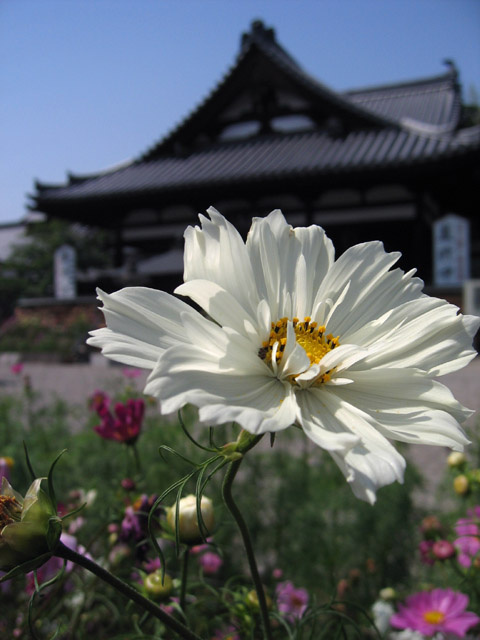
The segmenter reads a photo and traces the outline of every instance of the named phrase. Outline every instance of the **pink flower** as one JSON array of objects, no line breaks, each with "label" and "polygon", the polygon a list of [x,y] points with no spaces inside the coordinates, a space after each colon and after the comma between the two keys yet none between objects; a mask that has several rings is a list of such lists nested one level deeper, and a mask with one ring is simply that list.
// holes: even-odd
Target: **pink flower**
[{"label": "pink flower", "polygon": [[279,580],[283,577],[283,570],[279,568],[275,568],[272,573],[274,579]]},{"label": "pink flower", "polygon": [[431,636],[436,633],[455,634],[462,639],[468,630],[479,622],[480,618],[474,613],[465,610],[468,605],[469,600],[466,595],[449,589],[433,589],[435,590],[416,593],[406,599],[406,605],[399,604],[399,612],[390,617],[390,623],[393,627],[418,631],[427,636]]},{"label": "pink flower", "polygon": [[462,518],[457,521],[455,527],[456,533],[460,536],[453,542],[458,551],[458,561],[460,565],[466,568],[470,567],[473,562],[480,551],[480,506],[467,510],[468,518]]},{"label": "pink flower", "polygon": [[215,574],[219,570],[223,563],[222,559],[219,555],[212,552],[206,552],[199,558],[199,562],[202,568],[203,572],[207,575],[211,575]]},{"label": "pink flower", "polygon": [[466,568],[470,567],[480,551],[480,538],[476,536],[461,536],[454,541],[454,545],[458,551],[457,559],[460,565]]},{"label": "pink flower", "polygon": [[435,558],[439,560],[445,560],[453,557],[456,553],[454,545],[450,542],[446,540],[439,540],[433,543],[432,552]]},{"label": "pink flower", "polygon": [[286,617],[292,621],[301,618],[308,605],[309,597],[308,592],[302,588],[295,588],[290,581],[284,581],[286,582],[279,583],[276,588],[277,604],[278,610],[282,613],[286,615]]},{"label": "pink flower", "polygon": [[130,379],[135,379],[141,376],[143,372],[141,369],[127,367],[122,370],[122,373],[125,378]]},{"label": "pink flower", "polygon": [[210,640],[240,640],[240,636],[238,635],[235,626],[230,625],[223,629],[217,629],[214,633],[216,634]]},{"label": "pink flower", "polygon": [[116,403],[113,416],[108,408],[104,405],[97,409],[98,414],[102,420],[101,424],[93,428],[102,438],[124,443],[129,444],[133,444],[138,437],[142,426],[145,406],[143,399],[129,399],[126,404]]},{"label": "pink flower", "polygon": [[19,375],[23,372],[24,366],[24,364],[22,363],[16,363],[12,365],[10,369],[13,374],[15,375]]},{"label": "pink flower", "polygon": [[433,565],[435,561],[435,558],[433,554],[433,550],[434,542],[431,540],[422,540],[419,544],[419,548],[421,563],[429,565]]}]

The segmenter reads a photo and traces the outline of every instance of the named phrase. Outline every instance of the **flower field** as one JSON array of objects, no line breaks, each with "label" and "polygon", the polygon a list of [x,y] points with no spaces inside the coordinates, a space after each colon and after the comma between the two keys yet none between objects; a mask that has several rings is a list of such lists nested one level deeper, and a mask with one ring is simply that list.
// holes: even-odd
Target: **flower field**
[{"label": "flower field", "polygon": [[[214,208],[199,226],[186,230],[185,281],[175,292],[192,300],[203,312],[164,292],[134,286],[109,294],[99,291],[107,326],[93,331],[88,343],[125,367],[119,384],[97,389],[78,405],[39,393],[21,362],[10,369],[15,392],[0,394],[0,559],[2,599],[0,633],[12,638],[244,640],[368,639],[399,640],[477,638],[480,632],[480,444],[472,415],[438,378],[461,369],[477,355],[471,345],[480,319],[459,314],[455,306],[423,294],[421,280],[392,266],[400,256],[386,253],[379,242],[356,245],[335,260],[333,245],[320,227],[292,229],[278,210],[254,222],[246,242]],[[422,470],[405,463],[410,445],[435,445],[444,474],[434,510],[413,499],[424,481]],[[143,376],[140,367],[150,372],[143,390]]]}]

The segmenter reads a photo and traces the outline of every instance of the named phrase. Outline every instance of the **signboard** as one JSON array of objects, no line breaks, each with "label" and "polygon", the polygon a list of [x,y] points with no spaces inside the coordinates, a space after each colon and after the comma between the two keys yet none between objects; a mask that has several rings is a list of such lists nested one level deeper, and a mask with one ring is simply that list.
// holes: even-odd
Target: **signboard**
[{"label": "signboard", "polygon": [[468,220],[453,214],[448,214],[434,223],[433,232],[434,282],[435,286],[461,286],[470,276],[470,230]]},{"label": "signboard", "polygon": [[67,300],[75,298],[77,294],[76,285],[76,258],[75,249],[69,245],[63,245],[55,251],[54,258],[54,288],[55,298]]}]

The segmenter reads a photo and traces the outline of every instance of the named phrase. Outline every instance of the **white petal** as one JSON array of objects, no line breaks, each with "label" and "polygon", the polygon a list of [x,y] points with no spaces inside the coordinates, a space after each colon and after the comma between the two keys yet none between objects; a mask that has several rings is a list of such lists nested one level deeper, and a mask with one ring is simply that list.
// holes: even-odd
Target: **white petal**
[{"label": "white petal", "polygon": [[448,388],[417,370],[389,369],[379,369],[371,371],[350,372],[354,384],[336,391],[339,398],[369,415],[376,421],[378,430],[389,438],[413,443],[445,446],[461,450],[468,440],[458,423],[464,421],[472,413],[455,400]]},{"label": "white petal", "polygon": [[188,227],[185,232],[184,277],[185,281],[202,279],[214,282],[237,298],[242,307],[254,315],[259,299],[255,280],[245,245],[238,231],[214,208],[210,206],[208,210],[211,220],[200,214],[201,227]]},{"label": "white petal", "polygon": [[260,336],[255,327],[256,322],[256,318],[250,317],[248,310],[244,309],[233,295],[214,282],[203,280],[191,280],[176,288],[175,293],[180,295],[189,297],[203,309],[207,312],[207,314],[222,326],[227,326],[232,328],[244,335],[249,335],[257,344],[261,344]]},{"label": "white petal", "polygon": [[[375,313],[372,309],[372,295],[375,300],[375,290],[390,268],[400,257],[399,253],[386,253],[381,242],[367,242],[347,249],[331,267],[320,287],[317,296],[317,300],[331,298],[335,301],[347,284],[352,283],[341,305],[337,307],[336,312],[332,319],[337,332],[345,333],[352,330],[360,323],[373,319]],[[392,287],[388,287],[381,297],[380,305],[383,305],[382,313],[391,307]],[[397,276],[398,281],[402,278],[404,272],[398,271]],[[361,305],[361,310],[356,310]]]},{"label": "white petal", "polygon": [[335,393],[325,389],[322,399],[327,409],[347,432],[352,432],[360,438],[360,442],[344,454],[336,452],[330,452],[344,474],[356,496],[371,503],[375,501],[376,490],[395,481],[403,482],[403,476],[406,464],[404,459],[388,441],[378,432],[376,423],[371,417],[340,399]]},{"label": "white petal", "polygon": [[304,349],[296,341],[295,333],[292,322],[288,320],[287,327],[287,341],[285,348],[279,367],[279,377],[284,378],[288,378],[289,376],[296,375],[304,371],[310,367],[310,361]]},{"label": "white petal", "polygon": [[341,424],[335,418],[326,408],[322,401],[322,394],[317,390],[313,391],[309,389],[297,391],[296,396],[299,409],[298,422],[308,437],[316,444],[322,448],[329,451],[339,451],[344,453],[360,442],[359,437],[350,432],[345,430]]},{"label": "white petal", "polygon": [[263,368],[264,375],[253,373],[249,375],[238,374],[235,368],[229,371],[222,370],[213,357],[209,361],[207,353],[199,347],[192,347],[188,350],[183,347],[174,347],[166,351],[160,359],[155,370],[150,375],[144,392],[160,398],[160,408],[163,414],[173,413],[189,402],[200,408],[200,421],[215,424],[236,421],[253,434],[286,428],[295,421],[295,406],[291,384],[285,384],[274,378],[266,365],[258,358],[259,363]]},{"label": "white petal", "polygon": [[123,289],[111,295],[97,289],[98,296],[104,305],[102,309],[109,328],[92,331],[88,344],[102,348],[102,352],[108,357],[133,366],[152,368],[163,351],[173,345],[185,340],[180,314],[200,315],[183,302],[166,293],[142,287],[132,287]]},{"label": "white petal", "polygon": [[[392,312],[379,333],[378,338],[382,343],[382,347],[366,359],[364,364],[370,367],[386,366],[420,368],[435,376],[447,374],[464,366],[477,354],[472,347],[472,331],[480,324],[458,314],[455,306],[434,298],[422,298],[406,303]],[[397,324],[396,330],[392,332],[391,328]],[[382,336],[382,332],[388,332],[388,336]]]}]

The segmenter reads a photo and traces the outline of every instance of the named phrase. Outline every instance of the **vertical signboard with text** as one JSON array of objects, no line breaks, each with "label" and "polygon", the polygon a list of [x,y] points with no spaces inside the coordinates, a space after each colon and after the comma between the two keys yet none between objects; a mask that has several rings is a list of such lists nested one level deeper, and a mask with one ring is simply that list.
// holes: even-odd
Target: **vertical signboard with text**
[{"label": "vertical signboard with text", "polygon": [[75,249],[69,245],[62,245],[55,251],[54,258],[54,286],[55,298],[66,300],[73,299],[77,296],[76,277],[76,256]]},{"label": "vertical signboard with text", "polygon": [[466,219],[454,214],[448,214],[435,222],[433,230],[434,282],[434,286],[444,286],[459,287],[470,278],[470,232],[469,223]]}]

